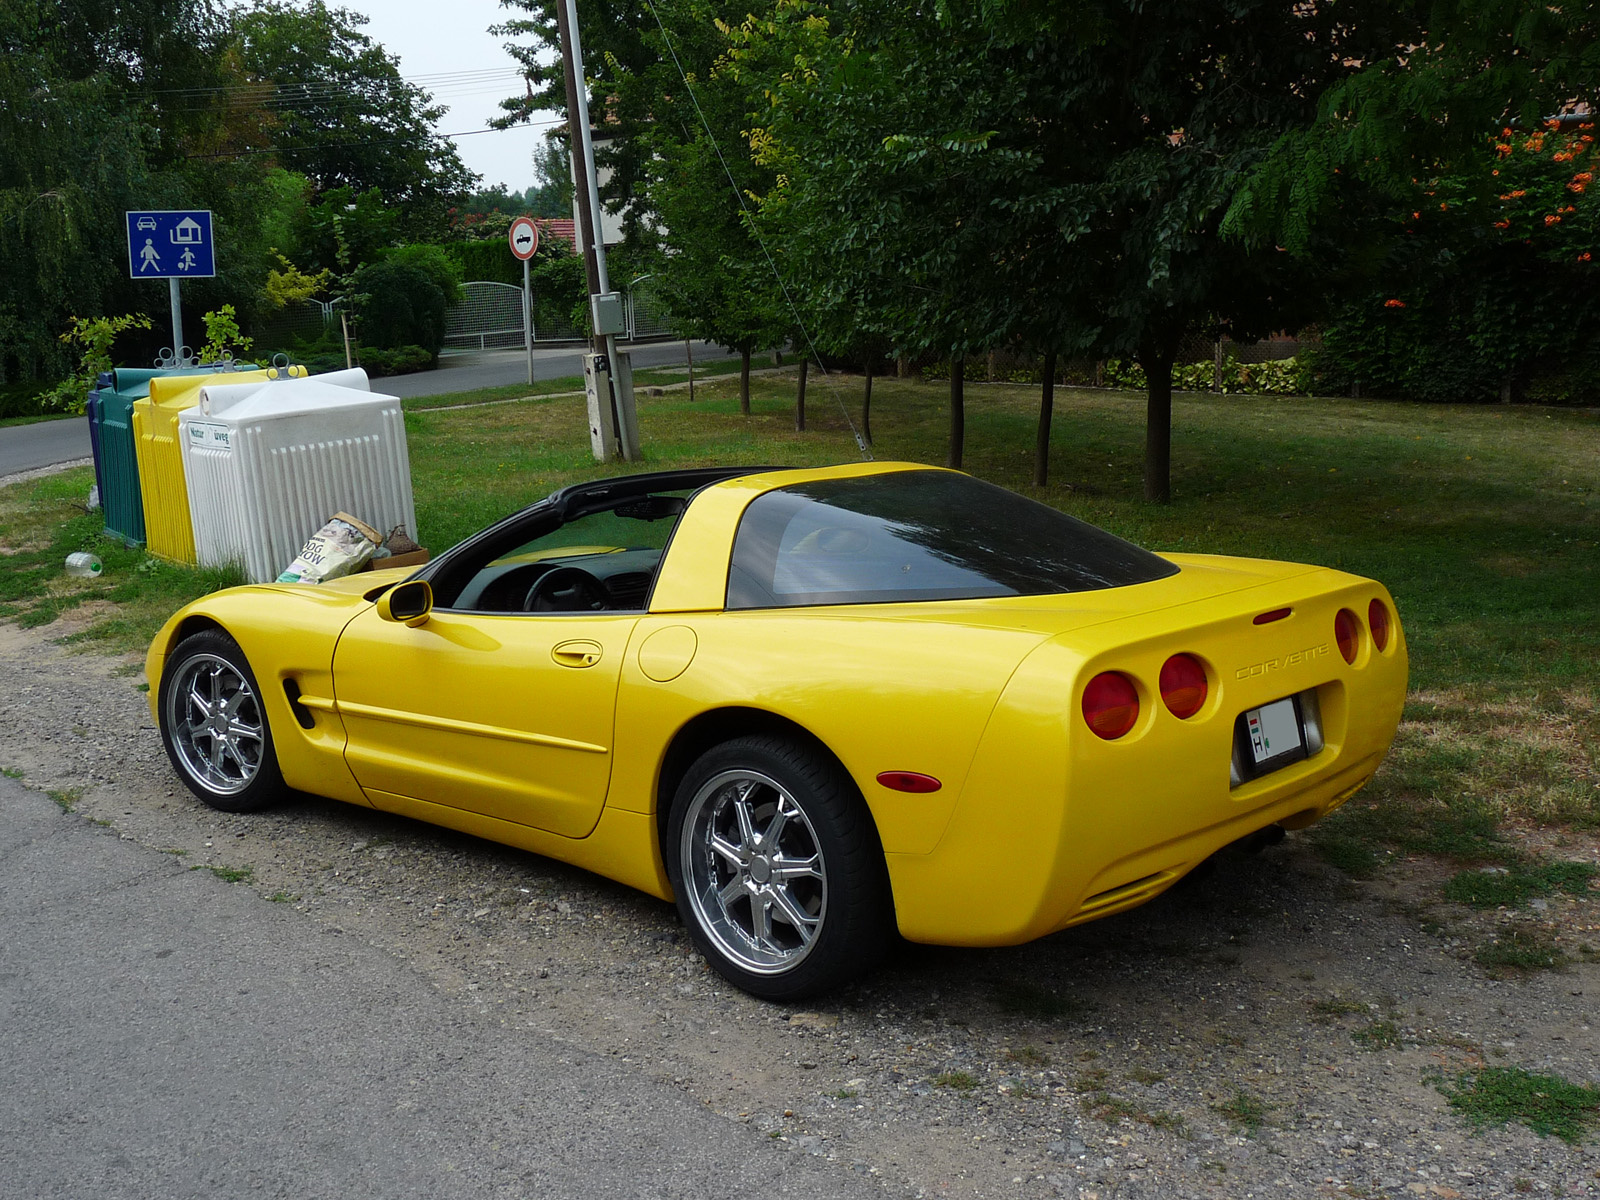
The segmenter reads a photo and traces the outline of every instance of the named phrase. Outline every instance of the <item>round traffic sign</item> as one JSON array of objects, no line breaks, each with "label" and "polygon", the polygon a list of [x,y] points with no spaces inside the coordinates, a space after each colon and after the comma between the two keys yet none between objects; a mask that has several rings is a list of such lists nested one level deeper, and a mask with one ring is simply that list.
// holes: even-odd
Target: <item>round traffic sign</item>
[{"label": "round traffic sign", "polygon": [[523,216],[517,218],[512,222],[508,232],[508,240],[512,252],[518,259],[526,261],[533,257],[537,249],[539,237],[537,227],[531,217]]}]

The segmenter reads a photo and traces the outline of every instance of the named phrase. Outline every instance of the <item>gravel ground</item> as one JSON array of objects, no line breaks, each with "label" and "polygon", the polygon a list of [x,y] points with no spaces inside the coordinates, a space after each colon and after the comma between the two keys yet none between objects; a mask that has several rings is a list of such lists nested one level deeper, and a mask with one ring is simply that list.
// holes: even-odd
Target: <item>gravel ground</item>
[{"label": "gravel ground", "polygon": [[[1576,941],[1600,942],[1600,901],[1563,896],[1528,914],[1476,914],[1435,899],[1446,868],[1423,860],[1394,863],[1377,883],[1355,883],[1322,864],[1295,837],[1255,857],[1223,858],[1212,873],[1136,910],[1014,949],[977,951],[908,946],[863,983],[805,1009],[767,1005],[730,989],[700,963],[670,906],[545,859],[392,816],[308,797],[267,813],[233,818],[202,807],[173,776],[148,713],[137,660],[68,653],[49,640],[62,630],[0,630],[0,767],[22,770],[30,786],[77,794],[74,819],[89,818],[198,867],[249,869],[240,885],[404,959],[453,1001],[617,1058],[678,1086],[730,1120],[750,1123],[799,1153],[822,1155],[881,1180],[887,1195],[1081,1198],[1600,1195],[1600,1154],[1513,1126],[1474,1134],[1449,1108],[1435,1081],[1477,1064],[1520,1066],[1600,1085],[1600,966],[1590,961],[1518,979],[1491,979],[1469,957],[1495,926],[1525,920]],[[1562,856],[1600,861],[1594,842],[1564,844]]]}]

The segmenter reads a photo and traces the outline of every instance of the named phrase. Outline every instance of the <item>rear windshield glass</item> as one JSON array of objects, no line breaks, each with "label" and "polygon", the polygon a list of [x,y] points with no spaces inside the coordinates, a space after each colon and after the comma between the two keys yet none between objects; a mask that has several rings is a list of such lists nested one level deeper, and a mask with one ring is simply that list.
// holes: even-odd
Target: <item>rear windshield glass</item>
[{"label": "rear windshield glass", "polygon": [[732,609],[978,598],[1080,592],[1146,582],[1174,574],[1176,565],[1082,521],[998,487],[955,473],[927,470],[798,484],[761,495],[747,507],[735,539],[726,605]]}]

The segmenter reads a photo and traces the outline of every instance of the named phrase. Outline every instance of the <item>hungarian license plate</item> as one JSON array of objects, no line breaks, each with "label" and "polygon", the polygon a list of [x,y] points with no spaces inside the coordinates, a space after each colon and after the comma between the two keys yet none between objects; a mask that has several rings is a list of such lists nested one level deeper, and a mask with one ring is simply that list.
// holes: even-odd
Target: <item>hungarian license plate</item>
[{"label": "hungarian license plate", "polygon": [[1246,712],[1245,723],[1254,765],[1259,767],[1264,763],[1302,748],[1303,741],[1299,716],[1293,698],[1286,698]]},{"label": "hungarian license plate", "polygon": [[[1233,779],[1234,785],[1269,773],[1304,759],[1320,747],[1320,731],[1311,729],[1300,695],[1296,694],[1244,712],[1237,718],[1233,762]],[[1314,748],[1310,743],[1310,733],[1318,733],[1318,743]]]}]

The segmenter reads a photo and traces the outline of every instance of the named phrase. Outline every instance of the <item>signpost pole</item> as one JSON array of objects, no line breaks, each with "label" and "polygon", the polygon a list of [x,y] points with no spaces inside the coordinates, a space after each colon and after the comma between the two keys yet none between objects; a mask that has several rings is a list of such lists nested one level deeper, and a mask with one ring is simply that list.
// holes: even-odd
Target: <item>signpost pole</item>
[{"label": "signpost pole", "polygon": [[175,365],[184,366],[183,333],[179,279],[174,276],[169,278],[169,294],[173,335],[173,358]]},{"label": "signpost pole", "polygon": [[522,301],[525,348],[527,361],[527,381],[531,386],[534,382],[534,372],[531,307],[530,271],[529,260],[523,259],[522,264],[523,290]]}]

